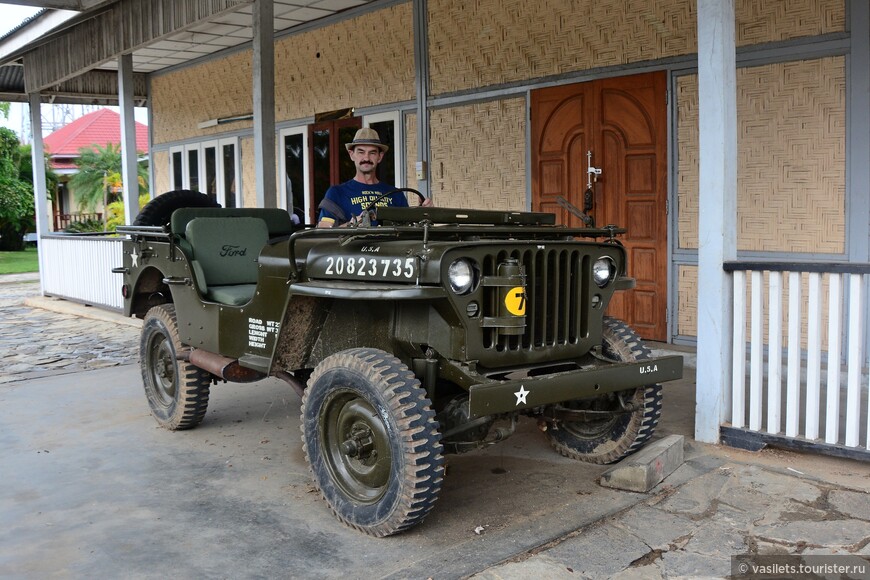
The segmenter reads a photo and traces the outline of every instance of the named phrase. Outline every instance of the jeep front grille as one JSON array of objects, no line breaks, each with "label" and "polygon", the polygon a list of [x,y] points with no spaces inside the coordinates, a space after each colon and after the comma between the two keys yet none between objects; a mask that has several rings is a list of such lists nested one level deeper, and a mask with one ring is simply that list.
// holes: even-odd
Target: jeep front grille
[{"label": "jeep front grille", "polygon": [[[486,276],[495,276],[499,263],[508,258],[518,259],[524,268],[526,276],[526,327],[523,335],[499,335],[497,328],[483,328],[483,348],[499,351],[517,351],[575,344],[588,334],[588,316],[587,309],[590,302],[588,283],[591,265],[588,253],[570,249],[544,249],[504,251],[487,256],[483,262],[481,275]],[[498,288],[484,288],[484,315],[495,316],[498,309]]]}]

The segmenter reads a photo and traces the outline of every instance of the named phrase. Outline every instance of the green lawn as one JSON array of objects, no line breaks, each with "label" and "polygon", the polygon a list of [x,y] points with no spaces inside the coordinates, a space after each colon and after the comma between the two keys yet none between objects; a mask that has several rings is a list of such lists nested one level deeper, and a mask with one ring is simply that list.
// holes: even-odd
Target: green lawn
[{"label": "green lawn", "polygon": [[0,274],[38,272],[38,256],[36,247],[27,247],[25,251],[17,252],[8,252],[6,251],[0,252]]}]

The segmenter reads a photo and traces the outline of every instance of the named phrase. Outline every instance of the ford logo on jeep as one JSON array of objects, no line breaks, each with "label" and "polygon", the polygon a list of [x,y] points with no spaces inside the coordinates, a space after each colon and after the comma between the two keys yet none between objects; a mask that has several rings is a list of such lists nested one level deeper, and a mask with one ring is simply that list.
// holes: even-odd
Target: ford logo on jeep
[{"label": "ford logo on jeep", "polygon": [[222,257],[245,256],[247,248],[243,248],[239,246],[235,245],[225,244],[221,249],[220,256]]}]

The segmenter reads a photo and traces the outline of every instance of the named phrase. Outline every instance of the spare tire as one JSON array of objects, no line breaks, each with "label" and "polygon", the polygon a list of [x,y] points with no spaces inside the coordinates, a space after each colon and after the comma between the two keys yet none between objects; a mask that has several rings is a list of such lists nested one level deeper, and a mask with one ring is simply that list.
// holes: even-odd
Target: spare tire
[{"label": "spare tire", "polygon": [[175,190],[163,194],[156,197],[143,207],[134,222],[133,226],[165,226],[169,224],[172,213],[177,209],[185,207],[222,207],[208,195],[196,191],[188,190]]}]

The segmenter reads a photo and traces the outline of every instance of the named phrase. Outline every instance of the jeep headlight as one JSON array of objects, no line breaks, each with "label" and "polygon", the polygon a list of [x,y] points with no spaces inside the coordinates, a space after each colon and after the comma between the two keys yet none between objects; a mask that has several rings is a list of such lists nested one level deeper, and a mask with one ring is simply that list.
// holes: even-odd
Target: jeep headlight
[{"label": "jeep headlight", "polygon": [[474,269],[471,261],[465,258],[460,258],[453,261],[448,268],[447,275],[450,286],[453,292],[460,295],[468,293],[472,288],[474,281]]},{"label": "jeep headlight", "polygon": [[600,258],[594,262],[592,269],[592,275],[593,279],[598,286],[603,288],[613,280],[616,274],[616,268],[615,264],[611,258],[606,256]]}]

